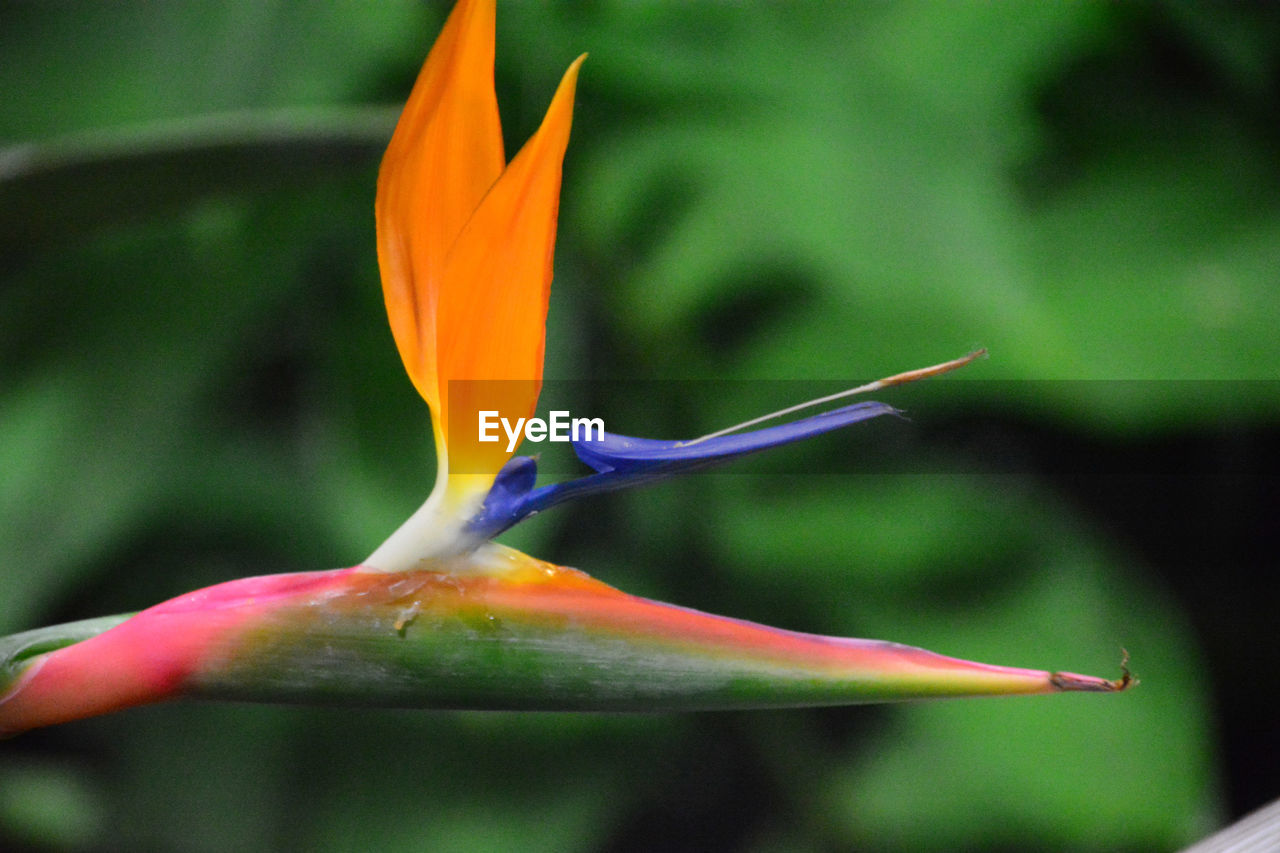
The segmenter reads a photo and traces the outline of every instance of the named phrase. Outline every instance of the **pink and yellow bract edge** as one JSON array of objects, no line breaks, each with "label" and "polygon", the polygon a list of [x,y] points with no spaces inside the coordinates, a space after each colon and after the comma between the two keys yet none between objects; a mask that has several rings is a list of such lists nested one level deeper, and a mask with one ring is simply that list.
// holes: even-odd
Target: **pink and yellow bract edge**
[{"label": "pink and yellow bract edge", "polygon": [[4,638],[0,647],[0,733],[8,734],[178,697],[399,707],[595,711],[673,711],[826,705],[943,697],[1121,690],[1132,682],[1127,672],[1116,681],[1081,675],[980,664],[894,643],[803,634],[691,610],[626,594],[573,569],[557,566],[477,537],[469,525],[511,453],[449,433],[448,410],[478,404],[455,381],[517,380],[521,392],[507,402],[514,417],[532,414],[540,384],[563,156],[568,141],[579,58],[568,69],[540,128],[510,164],[505,164],[493,80],[494,1],[462,0],[452,13],[422,70],[382,163],[376,202],[379,260],[392,332],[410,378],[431,411],[439,460],[437,484],[424,506],[361,565],[347,569],[245,578],[202,589],[158,604],[89,637],[57,640],[57,628]]},{"label": "pink and yellow bract edge", "polygon": [[632,711],[695,710],[826,705],[924,698],[1047,693],[1068,690],[1112,691],[1128,684],[1093,677],[973,663],[894,643],[810,635],[707,614],[626,594],[578,572],[503,549],[513,566],[501,574],[428,571],[385,573],[348,569],[235,580],[163,602],[95,637],[37,658],[0,705],[0,731],[10,733],[181,696],[439,708]]}]

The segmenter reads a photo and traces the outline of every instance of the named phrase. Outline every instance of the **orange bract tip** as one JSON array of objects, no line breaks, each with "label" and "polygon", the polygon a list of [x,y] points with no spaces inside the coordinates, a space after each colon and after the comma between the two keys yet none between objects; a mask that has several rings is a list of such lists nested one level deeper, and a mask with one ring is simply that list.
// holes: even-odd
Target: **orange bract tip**
[{"label": "orange bract tip", "polygon": [[[545,329],[563,159],[572,120],[573,96],[581,57],[567,70],[540,128],[505,170],[498,111],[493,87],[494,7],[492,0],[463,0],[453,11],[420,74],[385,155],[379,177],[376,210],[380,269],[392,333],[411,379],[432,410],[442,468],[450,473],[493,475],[510,456],[507,442],[478,442],[478,410],[493,409],[512,421],[533,414],[541,382]],[[484,385],[493,380],[511,380],[494,389]]]},{"label": "orange bract tip", "polygon": [[512,423],[533,414],[541,384],[546,320],[551,281],[563,158],[570,133],[574,93],[581,57],[565,73],[542,124],[496,182],[458,238],[448,258],[438,304],[437,368],[446,402],[441,411],[450,455],[450,472],[495,473],[510,456],[505,442],[478,443],[478,411],[495,410]]},{"label": "orange bract tip", "polygon": [[495,10],[493,0],[463,0],[455,8],[423,66],[385,154],[379,176],[375,209],[384,296],[395,341],[412,381],[434,411],[439,409],[439,390],[436,373],[436,305],[447,254],[464,225],[503,170],[505,160],[493,78]]}]

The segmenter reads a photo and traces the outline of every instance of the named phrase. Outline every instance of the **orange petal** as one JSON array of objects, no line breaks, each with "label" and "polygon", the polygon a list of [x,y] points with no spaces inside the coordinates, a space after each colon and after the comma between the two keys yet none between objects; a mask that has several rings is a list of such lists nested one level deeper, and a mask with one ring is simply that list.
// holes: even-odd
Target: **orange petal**
[{"label": "orange petal", "polygon": [[489,191],[450,251],[437,301],[437,371],[448,401],[440,417],[449,450],[449,474],[494,474],[510,456],[506,442],[478,443],[478,411],[492,408],[511,421],[533,415],[542,378],[545,324],[551,281],[563,159],[569,136],[577,74],[584,55],[567,69],[541,126]]},{"label": "orange petal", "polygon": [[375,206],[379,260],[385,299],[393,335],[410,378],[438,417],[440,392],[436,366],[437,302],[447,255],[464,226],[504,168],[505,159],[493,80],[495,0],[461,0],[453,11],[419,75],[382,162]]}]

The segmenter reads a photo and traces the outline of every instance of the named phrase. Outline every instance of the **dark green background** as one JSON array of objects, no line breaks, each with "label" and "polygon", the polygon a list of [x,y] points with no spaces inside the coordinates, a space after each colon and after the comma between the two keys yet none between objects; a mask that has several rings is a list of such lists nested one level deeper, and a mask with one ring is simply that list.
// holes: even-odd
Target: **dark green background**
[{"label": "dark green background", "polygon": [[[740,468],[566,507],[531,521],[503,539],[639,594],[800,630],[887,638],[992,662],[1113,674],[1124,645],[1143,684],[1124,696],[1069,696],[794,712],[650,716],[460,714],[186,705],[149,708],[26,735],[0,745],[0,848],[46,850],[1172,850],[1280,793],[1274,686],[1280,364],[1280,13],[1269,7],[1083,3],[665,4],[591,2],[500,6],[497,76],[510,155],[535,127],[565,66],[588,50],[566,170],[548,338],[548,377],[595,381],[551,386],[548,397],[623,433],[686,438],[794,402],[820,379],[825,390],[989,347],[993,356],[957,376],[881,396],[913,419],[866,424]],[[247,575],[358,563],[422,501],[434,477],[425,409],[400,368],[380,301],[371,213],[377,158],[445,9],[408,2],[7,3],[0,12],[0,176],[0,633],[144,606],[195,587]]]}]

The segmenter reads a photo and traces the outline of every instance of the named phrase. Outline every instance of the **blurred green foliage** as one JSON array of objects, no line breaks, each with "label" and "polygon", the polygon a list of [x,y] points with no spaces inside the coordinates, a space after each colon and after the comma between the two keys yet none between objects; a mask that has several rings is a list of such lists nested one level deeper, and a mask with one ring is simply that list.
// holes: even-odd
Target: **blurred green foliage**
[{"label": "blurred green foliage", "polygon": [[[588,50],[566,172],[548,344],[548,377],[597,379],[570,404],[624,433],[689,437],[797,401],[775,380],[861,380],[988,348],[994,356],[958,376],[881,397],[911,410],[912,423],[871,423],[738,473],[707,475],[563,509],[531,521],[504,540],[640,594],[801,630],[883,637],[995,663],[1108,673],[1125,645],[1143,682],[1133,693],[796,712],[634,717],[385,712],[191,705],[149,708],[30,734],[0,746],[0,845],[8,849],[1171,850],[1279,789],[1267,698],[1246,675],[1275,670],[1267,601],[1274,601],[1276,467],[1280,297],[1280,15],[1274,9],[1182,4],[686,4],[598,2],[500,5],[497,76],[509,153],[536,127],[562,68]],[[195,587],[246,575],[358,563],[423,500],[433,478],[425,409],[404,377],[382,314],[371,206],[380,149],[446,9],[406,2],[260,3],[31,3],[0,6],[0,345],[0,633],[144,606]],[[898,444],[905,433],[912,463],[863,475]]]}]

